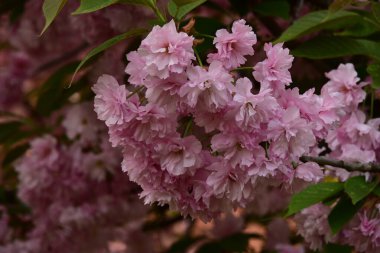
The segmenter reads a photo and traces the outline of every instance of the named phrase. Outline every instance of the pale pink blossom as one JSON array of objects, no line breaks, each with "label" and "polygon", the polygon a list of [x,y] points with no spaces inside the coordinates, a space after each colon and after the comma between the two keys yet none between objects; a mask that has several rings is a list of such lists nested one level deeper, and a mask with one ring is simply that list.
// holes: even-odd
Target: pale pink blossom
[{"label": "pale pink blossom", "polygon": [[288,155],[291,157],[299,157],[305,153],[309,152],[310,148],[316,144],[316,139],[311,129],[306,120],[301,118],[299,109],[295,107],[291,107],[286,109],[282,116],[280,120],[274,120],[269,122],[269,131],[270,129],[269,137],[274,140],[270,143],[270,148],[273,153],[278,156],[284,158]]},{"label": "pale pink blossom", "polygon": [[171,20],[170,22],[161,27],[159,26],[154,26],[152,30],[142,42],[140,48],[138,49],[138,53],[145,64],[144,68],[140,71],[146,71],[149,75],[158,77],[163,79],[168,77],[170,72],[178,73],[182,73],[191,63],[195,58],[192,46],[194,38],[183,32],[177,32],[176,26],[174,20]]},{"label": "pale pink blossom", "polygon": [[244,128],[252,128],[253,125],[260,126],[258,123],[268,121],[269,117],[274,115],[276,110],[279,107],[275,98],[271,94],[271,89],[261,89],[259,93],[254,95],[251,91],[252,87],[251,81],[247,78],[241,78],[236,81],[236,85],[235,94],[233,100],[238,104],[238,110],[235,116],[235,120],[237,121],[238,125]]},{"label": "pale pink blossom", "polygon": [[291,76],[289,70],[291,68],[294,57],[289,54],[289,49],[283,48],[283,43],[279,43],[273,46],[271,43],[266,43],[264,46],[267,58],[263,61],[256,64],[253,74],[256,80],[263,84],[267,85],[271,83],[279,83],[285,85],[289,85],[292,81]]},{"label": "pale pink blossom", "polygon": [[201,143],[193,136],[189,136],[184,138],[173,138],[163,142],[159,143],[155,146],[155,150],[160,160],[162,169],[168,171],[171,175],[178,176],[186,173],[193,174],[197,166],[201,165],[201,160],[199,159],[199,155],[202,149]]},{"label": "pale pink blossom", "polygon": [[366,96],[366,92],[361,88],[366,85],[365,83],[359,84],[358,83],[360,79],[357,77],[357,73],[351,63],[346,64],[340,64],[337,69],[326,73],[326,77],[330,79],[323,87],[321,91],[322,97],[328,96],[335,100],[335,104],[340,104],[345,110],[349,110],[351,108],[356,106],[364,100]]},{"label": "pale pink blossom", "polygon": [[225,106],[231,99],[231,94],[233,90],[232,80],[232,76],[223,68],[222,63],[217,61],[213,61],[207,70],[201,67],[197,66],[188,68],[187,73],[189,80],[186,84],[182,86],[179,92],[180,96],[185,98],[187,104],[191,107],[195,107],[199,100],[209,108],[219,108]]},{"label": "pale pink blossom", "polygon": [[222,62],[224,67],[228,69],[232,69],[238,67],[246,62],[245,56],[254,54],[253,44],[254,46],[257,41],[256,36],[251,27],[246,24],[245,20],[239,20],[234,22],[232,26],[231,33],[224,29],[218,30],[216,33],[216,37],[213,42],[219,52],[208,55],[208,63],[211,63],[216,60]]},{"label": "pale pink blossom", "polygon": [[98,115],[98,119],[105,121],[106,125],[109,126],[117,124],[122,124],[128,121],[133,117],[136,110],[136,106],[132,103],[127,103],[127,98],[128,92],[124,85],[119,85],[117,81],[114,77],[108,75],[104,75],[99,78],[97,82],[92,89],[96,95],[94,101],[95,111]]}]

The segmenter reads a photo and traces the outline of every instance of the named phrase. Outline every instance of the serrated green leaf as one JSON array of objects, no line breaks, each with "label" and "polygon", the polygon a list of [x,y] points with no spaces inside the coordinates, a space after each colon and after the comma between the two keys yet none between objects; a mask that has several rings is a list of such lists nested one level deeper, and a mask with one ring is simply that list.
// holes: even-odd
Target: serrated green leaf
[{"label": "serrated green leaf", "polygon": [[44,16],[45,18],[45,24],[41,33],[42,35],[51,24],[67,2],[67,0],[44,0],[43,7],[42,6]]},{"label": "serrated green leaf", "polygon": [[291,49],[291,54],[297,57],[303,57],[313,59],[325,59],[356,55],[365,55],[371,57],[375,59],[380,59],[380,43],[373,41],[360,39],[356,39],[345,37],[317,37],[309,41],[304,42],[298,47],[292,50]]},{"label": "serrated green leaf", "polygon": [[373,15],[377,22],[380,23],[380,3],[378,2],[374,2],[374,0],[371,4],[372,10]]},{"label": "serrated green leaf", "polygon": [[317,31],[323,29],[332,25],[336,26],[340,22],[348,22],[352,23],[354,18],[358,18],[360,16],[354,12],[344,11],[338,11],[328,16],[329,14],[327,10],[321,10],[323,11],[318,11],[310,13],[302,17],[297,20],[286,30],[283,33],[275,42],[276,43],[280,42],[284,42],[292,40],[309,33]]},{"label": "serrated green leaf", "polygon": [[280,17],[284,19],[289,19],[290,7],[290,5],[288,1],[284,0],[265,0],[255,5],[253,11],[258,13],[264,16],[267,16]]},{"label": "serrated green leaf", "polygon": [[180,5],[176,4],[176,1],[174,0],[170,0],[168,3],[168,10],[169,14],[177,20],[181,20],[184,16],[194,9],[207,1],[208,0],[203,0],[185,1],[190,3]]},{"label": "serrated green leaf", "polygon": [[352,219],[364,203],[363,201],[358,202],[360,203],[353,204],[348,196],[344,195],[340,198],[340,200],[339,201],[331,211],[328,217],[328,220],[330,228],[333,234],[335,234],[339,232],[343,227],[346,224]]},{"label": "serrated green leaf", "polygon": [[300,211],[305,208],[318,203],[336,195],[342,191],[344,187],[342,183],[336,182],[322,182],[314,185],[311,185],[302,191],[292,196],[288,209],[287,216],[294,214]]},{"label": "serrated green leaf", "polygon": [[378,184],[378,181],[366,182],[364,176],[358,176],[350,178],[344,184],[345,191],[350,197],[352,199],[352,203],[355,204],[357,203],[371,193],[375,188]]},{"label": "serrated green leaf", "polygon": [[102,52],[116,44],[120,42],[129,38],[144,34],[147,30],[138,28],[125,33],[116,36],[104,42],[90,51],[79,64],[75,70],[70,85],[70,87],[77,73],[82,67],[82,66],[92,58]]},{"label": "serrated green leaf", "polygon": [[376,89],[380,88],[380,63],[376,63],[368,65],[367,70],[368,74],[370,74],[372,78],[372,86],[375,90]]}]

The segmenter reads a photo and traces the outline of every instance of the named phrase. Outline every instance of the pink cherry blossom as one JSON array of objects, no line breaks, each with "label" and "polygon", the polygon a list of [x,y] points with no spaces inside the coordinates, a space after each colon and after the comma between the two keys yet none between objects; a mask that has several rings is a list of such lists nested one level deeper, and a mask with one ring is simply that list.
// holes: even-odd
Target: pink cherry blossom
[{"label": "pink cherry blossom", "polygon": [[225,29],[218,30],[216,33],[216,37],[213,42],[215,45],[218,51],[217,53],[209,54],[207,62],[211,64],[214,61],[218,61],[222,62],[224,67],[228,69],[232,69],[238,67],[246,62],[245,56],[254,54],[253,45],[255,45],[257,41],[256,36],[251,27],[247,25],[245,20],[238,20],[233,23],[232,28],[232,32],[230,33]]},{"label": "pink cherry blossom", "polygon": [[264,61],[257,63],[254,69],[253,75],[257,81],[266,85],[275,83],[279,83],[285,85],[289,85],[292,81],[291,76],[289,70],[291,68],[294,57],[289,54],[289,49],[283,48],[283,43],[279,43],[273,46],[271,43],[267,43],[263,46],[267,57]]},{"label": "pink cherry blossom", "polygon": [[124,122],[129,121],[134,114],[137,109],[133,103],[127,103],[127,97],[128,93],[124,85],[119,85],[117,81],[114,77],[108,75],[104,75],[99,78],[97,83],[92,88],[96,95],[95,100],[94,106],[99,119],[105,121],[106,125],[109,126],[116,124],[121,124]]},{"label": "pink cherry blossom", "polygon": [[161,27],[155,26],[145,39],[141,43],[138,53],[145,64],[145,68],[140,71],[146,71],[149,75],[158,77],[163,79],[168,77],[170,72],[178,73],[182,73],[191,63],[195,58],[192,47],[194,38],[183,32],[177,32],[176,26],[173,20]]},{"label": "pink cherry blossom", "polygon": [[187,70],[187,73],[189,80],[186,84],[182,86],[179,92],[181,97],[186,97],[187,104],[191,107],[195,107],[199,100],[208,108],[219,108],[225,106],[231,99],[231,94],[233,90],[232,80],[232,76],[223,68],[222,63],[217,61],[213,61],[207,70],[199,66],[191,67]]},{"label": "pink cherry blossom", "polygon": [[189,136],[184,138],[173,138],[158,144],[155,148],[156,154],[160,160],[162,169],[167,170],[171,175],[178,176],[187,173],[193,174],[197,166],[201,166],[200,162],[199,155],[202,149],[201,143],[193,136]]}]

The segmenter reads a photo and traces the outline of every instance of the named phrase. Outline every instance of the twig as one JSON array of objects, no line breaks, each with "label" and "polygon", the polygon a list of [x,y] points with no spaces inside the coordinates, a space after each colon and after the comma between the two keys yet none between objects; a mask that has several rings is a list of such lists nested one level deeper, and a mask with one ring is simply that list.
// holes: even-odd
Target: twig
[{"label": "twig", "polygon": [[352,171],[371,172],[380,172],[380,164],[375,162],[367,163],[350,162],[322,157],[303,156],[299,159],[303,162],[314,162],[322,166],[328,165],[331,166],[344,169],[348,171]]}]

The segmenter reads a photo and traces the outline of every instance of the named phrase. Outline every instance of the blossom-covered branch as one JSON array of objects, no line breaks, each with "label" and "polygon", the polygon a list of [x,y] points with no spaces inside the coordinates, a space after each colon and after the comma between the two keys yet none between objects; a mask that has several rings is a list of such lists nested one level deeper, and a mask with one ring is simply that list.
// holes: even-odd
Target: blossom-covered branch
[{"label": "blossom-covered branch", "polygon": [[352,171],[371,172],[380,172],[380,164],[375,162],[364,163],[354,162],[349,162],[341,160],[333,159],[325,157],[324,157],[303,156],[299,159],[303,162],[314,162],[322,166],[328,165],[333,167],[342,168],[348,171]]}]

